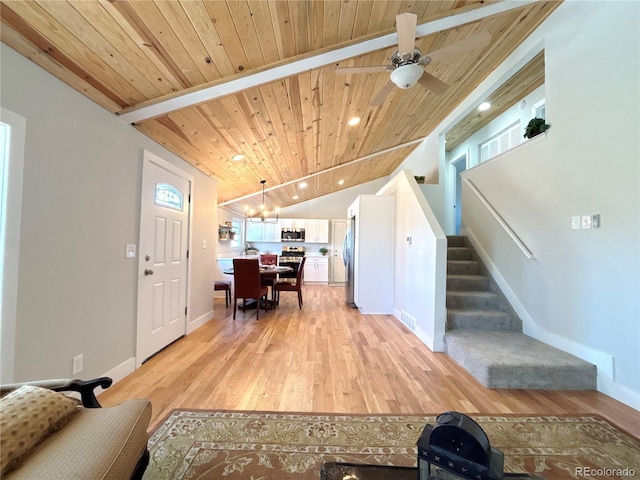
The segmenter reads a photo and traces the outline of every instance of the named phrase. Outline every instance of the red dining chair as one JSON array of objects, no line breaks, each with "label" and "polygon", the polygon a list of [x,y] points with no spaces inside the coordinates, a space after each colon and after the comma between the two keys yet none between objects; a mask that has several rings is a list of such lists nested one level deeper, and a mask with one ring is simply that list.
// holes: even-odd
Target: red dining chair
[{"label": "red dining chair", "polygon": [[246,304],[246,299],[255,299],[257,303],[256,310],[256,319],[259,320],[259,314],[261,299],[264,298],[264,309],[266,312],[268,307],[267,302],[268,287],[260,285],[260,272],[258,259],[233,259],[234,273],[234,307],[233,318],[235,321],[236,315],[238,298],[242,298],[244,307]]},{"label": "red dining chair", "polygon": [[225,293],[225,307],[228,308],[228,307],[231,302],[231,282],[225,281],[215,281],[214,286],[214,291],[224,291]]},{"label": "red dining chair", "polygon": [[[263,286],[272,287],[272,300],[275,300],[275,293],[273,290],[273,286],[276,282],[277,278],[277,274],[263,273],[261,276],[261,285]],[[259,258],[260,258],[260,265],[278,265],[278,256],[274,254],[261,254]]]},{"label": "red dining chair", "polygon": [[306,259],[306,257],[302,257],[296,276],[295,283],[288,282],[284,281],[280,281],[276,282],[272,288],[276,296],[276,303],[280,302],[279,301],[280,292],[285,291],[296,291],[298,294],[298,300],[299,308],[301,309],[303,304],[302,293],[302,283],[303,271]]}]

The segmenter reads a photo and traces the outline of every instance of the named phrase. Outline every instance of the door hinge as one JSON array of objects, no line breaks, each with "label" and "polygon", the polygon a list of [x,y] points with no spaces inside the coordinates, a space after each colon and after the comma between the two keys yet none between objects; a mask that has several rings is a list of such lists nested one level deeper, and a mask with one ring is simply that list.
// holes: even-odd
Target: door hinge
[{"label": "door hinge", "polygon": [[187,315],[188,307],[185,307],[185,313],[184,313],[186,317]]},{"label": "door hinge", "polygon": [[187,250],[186,253],[186,257],[188,260],[189,256],[189,250]]}]

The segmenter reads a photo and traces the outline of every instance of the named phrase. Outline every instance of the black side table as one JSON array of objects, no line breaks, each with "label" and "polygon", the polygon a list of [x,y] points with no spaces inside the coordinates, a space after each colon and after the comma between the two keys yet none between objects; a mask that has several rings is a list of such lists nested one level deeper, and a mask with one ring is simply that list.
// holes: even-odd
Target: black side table
[{"label": "black side table", "polygon": [[[346,463],[336,462],[325,462],[321,470],[321,480],[349,480],[353,479],[366,480],[417,480],[417,468],[410,467]],[[536,474],[520,473],[506,473],[503,479],[540,480],[545,480],[543,477]]]}]

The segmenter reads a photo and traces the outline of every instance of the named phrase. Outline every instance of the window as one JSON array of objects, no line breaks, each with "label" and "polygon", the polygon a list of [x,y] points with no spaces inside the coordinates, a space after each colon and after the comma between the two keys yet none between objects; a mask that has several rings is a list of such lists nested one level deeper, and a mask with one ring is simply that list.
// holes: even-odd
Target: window
[{"label": "window", "polygon": [[480,145],[480,161],[483,162],[488,160],[520,144],[520,121],[518,121]]},{"label": "window", "polygon": [[532,106],[532,116],[535,118],[539,118],[546,119],[546,112],[545,105],[546,107],[545,99],[542,99],[542,100],[538,102]]},{"label": "window", "polygon": [[242,220],[239,220],[234,218],[231,222],[232,226],[232,229],[235,233],[235,235],[231,241],[230,244],[231,247],[239,247],[242,245],[243,237],[242,239],[243,233],[243,224]]},{"label": "window", "polygon": [[161,206],[181,211],[183,210],[183,194],[180,190],[173,186],[165,183],[156,183],[155,200],[155,205]]}]

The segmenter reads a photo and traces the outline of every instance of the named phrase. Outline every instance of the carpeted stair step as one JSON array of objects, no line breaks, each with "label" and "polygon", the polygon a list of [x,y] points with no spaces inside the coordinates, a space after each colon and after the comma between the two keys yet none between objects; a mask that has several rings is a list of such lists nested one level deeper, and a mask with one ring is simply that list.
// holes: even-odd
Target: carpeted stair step
[{"label": "carpeted stair step", "polygon": [[489,277],[478,275],[447,275],[447,291],[485,291],[489,290]]},{"label": "carpeted stair step", "polygon": [[493,310],[465,310],[447,309],[447,331],[458,329],[466,329],[496,331],[508,331],[521,333],[521,323],[514,320],[511,315],[505,312]]},{"label": "carpeted stair step", "polygon": [[467,247],[448,247],[447,252],[447,260],[471,260],[471,249]]},{"label": "carpeted stair step", "polygon": [[479,270],[479,266],[478,262],[471,260],[447,260],[447,274],[454,275],[473,275],[478,274]]},{"label": "carpeted stair step", "polygon": [[452,330],[445,333],[445,352],[470,373],[481,383],[489,388],[573,390],[596,390],[596,366],[567,353],[536,340],[521,333],[477,330]]},{"label": "carpeted stair step", "polygon": [[461,309],[484,310],[504,310],[499,296],[493,292],[483,291],[447,291],[446,296],[446,307],[449,309]]},{"label": "carpeted stair step", "polygon": [[448,235],[447,238],[447,246],[450,247],[463,247],[467,246],[467,243],[466,236],[462,235]]}]

